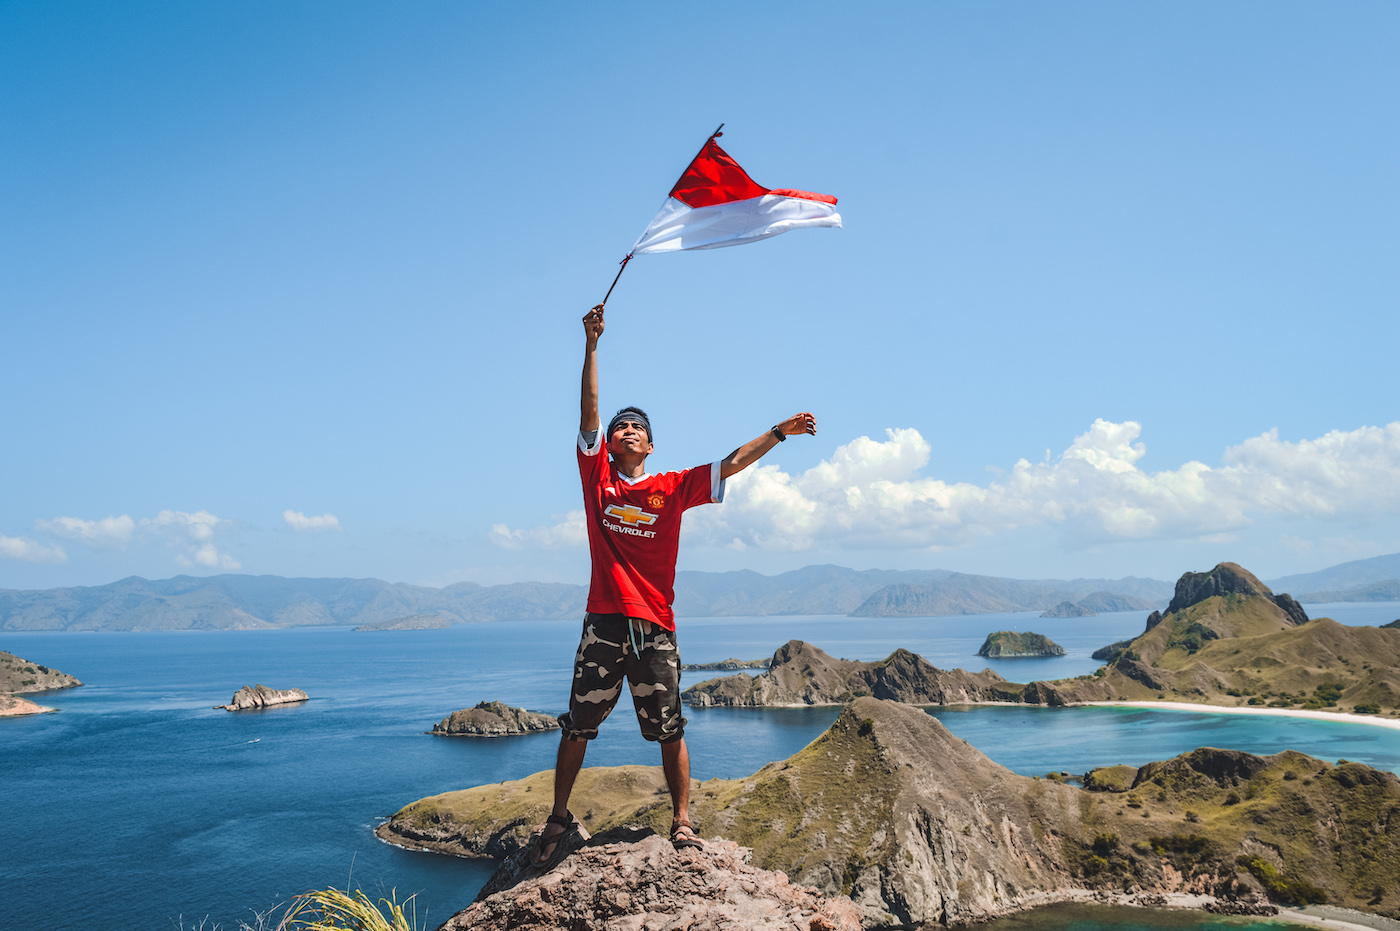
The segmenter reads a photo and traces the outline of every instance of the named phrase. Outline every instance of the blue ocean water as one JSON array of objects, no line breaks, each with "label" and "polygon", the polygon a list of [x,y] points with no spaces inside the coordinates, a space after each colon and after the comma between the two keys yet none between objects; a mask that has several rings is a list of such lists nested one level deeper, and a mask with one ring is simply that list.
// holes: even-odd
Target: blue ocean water
[{"label": "blue ocean water", "polygon": [[[85,687],[34,696],[60,713],[0,720],[0,851],[0,930],[95,925],[116,930],[191,927],[204,918],[228,928],[309,888],[351,884],[368,890],[418,895],[418,914],[431,928],[470,902],[494,865],[395,848],[375,840],[371,828],[402,805],[426,795],[524,776],[551,767],[557,739],[552,733],[488,741],[431,737],[424,732],[452,711],[488,698],[547,712],[563,710],[578,622],[519,621],[425,631],[357,632],[342,628],[239,632],[4,634],[2,648],[80,677]],[[1114,708],[997,708],[935,711],[950,729],[1007,767],[1026,775],[1162,759],[1205,744],[1268,753],[1291,747],[1331,761],[1343,757],[1400,772],[1400,732],[1345,723]],[[902,645],[944,668],[993,668],[1013,681],[1085,674],[1098,667],[1091,650],[1142,631],[1143,614],[1137,612],[1081,619],[1042,619],[1030,614],[881,620],[838,617],[683,619],[680,640],[686,662],[766,656],[789,638],[805,639],[840,657],[877,660]],[[739,777],[801,748],[829,725],[838,709],[689,710],[688,736],[696,778]],[[1064,645],[1070,654],[1058,659],[985,661],[973,655],[987,633],[1000,629],[1036,630]],[[656,754],[623,713],[590,748],[588,764],[654,763]],[[263,712],[231,714],[211,707],[253,683],[305,689],[311,701]],[[1344,623],[1383,623],[1400,614],[1399,605],[1327,606]]]}]

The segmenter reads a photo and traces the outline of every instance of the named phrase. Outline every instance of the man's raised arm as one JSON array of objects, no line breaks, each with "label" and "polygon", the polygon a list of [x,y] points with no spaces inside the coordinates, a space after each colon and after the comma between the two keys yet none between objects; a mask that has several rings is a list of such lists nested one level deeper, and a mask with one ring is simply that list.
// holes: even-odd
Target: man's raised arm
[{"label": "man's raised arm", "polygon": [[600,304],[593,307],[583,318],[583,324],[586,336],[586,347],[582,374],[581,397],[580,432],[596,431],[601,428],[598,404],[599,394],[597,366],[597,347],[598,341],[604,330],[604,306]]},{"label": "man's raised arm", "polygon": [[726,479],[755,462],[788,436],[803,434],[815,435],[815,417],[810,413],[805,412],[794,415],[776,425],[767,432],[734,451],[721,462],[721,479]]}]

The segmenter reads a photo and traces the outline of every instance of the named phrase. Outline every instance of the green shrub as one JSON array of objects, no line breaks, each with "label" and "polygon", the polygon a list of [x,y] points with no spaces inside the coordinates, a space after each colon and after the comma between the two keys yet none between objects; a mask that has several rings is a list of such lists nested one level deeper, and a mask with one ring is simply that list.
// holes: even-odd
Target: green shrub
[{"label": "green shrub", "polygon": [[1237,863],[1255,877],[1265,889],[1271,899],[1290,905],[1320,904],[1327,902],[1328,898],[1324,890],[1301,878],[1287,879],[1269,862],[1258,856],[1239,856]]}]

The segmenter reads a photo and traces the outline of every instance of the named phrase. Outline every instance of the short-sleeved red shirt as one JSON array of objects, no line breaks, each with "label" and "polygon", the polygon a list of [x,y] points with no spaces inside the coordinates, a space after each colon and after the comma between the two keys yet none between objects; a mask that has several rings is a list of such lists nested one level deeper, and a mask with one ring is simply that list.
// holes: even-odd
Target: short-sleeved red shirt
[{"label": "short-sleeved red shirt", "polygon": [[584,501],[592,570],[587,611],[602,614],[618,613],[655,622],[669,630],[675,630],[672,600],[682,513],[693,506],[723,501],[724,487],[720,462],[676,472],[648,475],[633,482],[622,476],[607,456],[605,432],[600,429],[591,446],[580,433],[577,451]]}]

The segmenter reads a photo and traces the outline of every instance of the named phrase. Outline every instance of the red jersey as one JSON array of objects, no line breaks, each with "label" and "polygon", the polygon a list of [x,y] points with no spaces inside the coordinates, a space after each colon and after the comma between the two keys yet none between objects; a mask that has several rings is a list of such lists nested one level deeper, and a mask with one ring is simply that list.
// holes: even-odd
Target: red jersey
[{"label": "red jersey", "polygon": [[620,474],[607,456],[604,432],[601,428],[590,447],[580,433],[577,453],[584,499],[592,572],[586,610],[592,613],[623,615],[652,621],[674,631],[673,590],[682,512],[697,505],[722,502],[724,491],[720,462],[676,472],[648,475],[631,482]]}]

